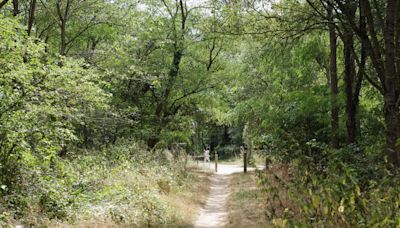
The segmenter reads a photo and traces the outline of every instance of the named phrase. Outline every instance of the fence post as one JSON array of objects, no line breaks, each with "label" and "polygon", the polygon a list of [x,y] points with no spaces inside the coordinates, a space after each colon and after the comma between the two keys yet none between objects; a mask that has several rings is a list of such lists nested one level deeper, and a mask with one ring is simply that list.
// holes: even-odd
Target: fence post
[{"label": "fence post", "polygon": [[247,152],[245,149],[243,154],[244,168],[244,173],[247,173]]},{"label": "fence post", "polygon": [[267,171],[269,167],[270,161],[269,157],[267,156],[266,155],[265,162],[265,170]]},{"label": "fence post", "polygon": [[218,155],[216,150],[215,153],[215,172],[218,172]]}]

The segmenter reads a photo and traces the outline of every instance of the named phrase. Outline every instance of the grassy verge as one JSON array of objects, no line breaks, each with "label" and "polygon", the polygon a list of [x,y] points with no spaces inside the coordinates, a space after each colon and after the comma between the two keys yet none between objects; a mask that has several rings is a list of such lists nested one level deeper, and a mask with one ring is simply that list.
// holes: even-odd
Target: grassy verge
[{"label": "grassy verge", "polygon": [[255,172],[250,172],[246,174],[241,173],[233,174],[230,184],[230,187],[232,191],[228,200],[227,205],[227,209],[229,212],[228,219],[228,223],[227,227],[268,227],[265,211],[266,194],[262,192],[260,187],[257,186],[257,178]]},{"label": "grassy verge", "polygon": [[[191,227],[199,208],[204,204],[208,191],[208,173],[194,168],[185,169],[183,160],[168,159],[161,153],[155,153],[151,154],[138,150],[135,145],[131,146],[124,145],[119,147],[115,147],[101,153],[94,153],[68,159],[55,161],[50,165],[44,165],[25,177],[31,177],[29,184],[18,192],[10,192],[0,199],[0,227],[13,227],[20,224],[30,227],[164,227]],[[47,173],[42,172],[45,167]]]},{"label": "grassy verge", "polygon": [[[120,205],[114,205],[114,208],[106,213],[96,213],[92,210],[79,217],[72,223],[64,223],[53,221],[45,226],[52,227],[111,227],[151,227],[156,226],[191,227],[197,212],[204,203],[208,192],[208,177],[209,173],[194,169],[189,169],[185,185],[177,186],[169,186],[160,182],[150,187],[151,182],[147,182],[148,188],[154,188],[153,195],[147,197],[157,199],[157,204],[151,208],[147,208],[147,214],[142,218],[136,218],[139,212],[138,205],[131,204],[125,208]],[[157,206],[162,206],[166,209],[163,211],[158,211]],[[103,204],[103,207],[111,204],[111,202]],[[129,186],[129,182],[124,183]],[[164,221],[160,221],[163,217]],[[115,201],[115,198],[110,200]],[[101,208],[101,205],[96,206]],[[143,200],[149,200],[144,198]]]},{"label": "grassy verge", "polygon": [[[132,173],[117,173],[110,177],[111,185],[105,185],[100,192],[112,190],[118,192],[109,196],[109,200],[95,205],[83,212],[82,216],[78,216],[72,223],[67,223],[53,220],[45,226],[50,227],[135,227],[157,227],[161,226],[182,227],[191,227],[199,209],[205,202],[208,191],[209,182],[208,177],[209,173],[190,167],[181,183],[172,183],[163,179],[157,179],[156,174],[150,174],[138,178]],[[137,189],[137,185],[148,190],[148,194],[140,196],[140,200],[135,200],[140,193],[131,191],[129,194],[129,189]],[[121,198],[120,193],[131,196],[125,196]]]},{"label": "grassy verge", "polygon": [[176,227],[191,227],[193,222],[196,218],[201,207],[203,207],[206,201],[209,190],[209,175],[211,175],[211,172],[206,172],[192,167],[189,171],[190,175],[192,175],[192,181],[186,184],[185,188],[179,191],[175,191],[168,195],[167,195],[166,199],[171,206],[171,208],[179,214],[180,218],[175,221],[172,225]]}]

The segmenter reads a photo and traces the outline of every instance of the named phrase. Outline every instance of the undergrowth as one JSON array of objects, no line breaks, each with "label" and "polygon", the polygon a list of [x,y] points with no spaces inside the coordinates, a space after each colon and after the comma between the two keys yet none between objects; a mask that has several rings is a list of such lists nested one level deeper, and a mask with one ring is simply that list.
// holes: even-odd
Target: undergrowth
[{"label": "undergrowth", "polygon": [[168,153],[162,152],[150,152],[140,149],[137,144],[124,144],[106,148],[99,151],[80,151],[75,155],[71,153],[68,158],[62,159],[55,157],[46,160],[33,157],[19,175],[19,186],[8,186],[2,185],[0,191],[0,227],[13,226],[17,224],[23,224],[27,226],[83,226],[88,225],[98,227],[131,227],[156,226],[170,224],[188,225],[178,210],[174,210],[173,206],[168,198],[170,194],[186,191],[195,181],[195,177],[185,171],[183,162],[167,157]]},{"label": "undergrowth", "polygon": [[297,158],[285,163],[275,158],[275,164],[269,166],[266,172],[259,172],[259,183],[268,196],[265,201],[266,207],[265,212],[269,220],[277,227],[400,227],[400,174],[385,161],[379,162],[379,155],[354,147],[349,147],[338,150],[322,150],[319,159],[309,159],[305,157]]}]

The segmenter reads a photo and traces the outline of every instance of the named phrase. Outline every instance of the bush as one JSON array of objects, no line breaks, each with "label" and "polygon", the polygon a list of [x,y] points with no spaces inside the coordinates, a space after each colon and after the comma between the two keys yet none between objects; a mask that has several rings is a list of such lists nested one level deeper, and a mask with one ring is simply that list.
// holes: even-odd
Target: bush
[{"label": "bush", "polygon": [[291,226],[305,226],[309,227],[322,226],[345,227],[394,227],[400,225],[400,191],[398,187],[400,183],[400,177],[398,172],[392,170],[388,164],[381,162],[373,156],[368,156],[358,148],[354,146],[339,150],[324,150],[325,159],[316,164],[314,160],[295,160],[291,162],[289,171],[283,172],[287,175],[276,172],[273,176],[260,173],[260,180],[265,190],[270,196],[268,203],[269,218],[279,224],[287,223]]}]

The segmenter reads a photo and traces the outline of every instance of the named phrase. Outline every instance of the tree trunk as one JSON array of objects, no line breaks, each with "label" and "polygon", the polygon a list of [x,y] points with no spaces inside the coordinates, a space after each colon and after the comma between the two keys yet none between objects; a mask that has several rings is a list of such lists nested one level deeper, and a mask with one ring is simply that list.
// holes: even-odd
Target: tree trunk
[{"label": "tree trunk", "polygon": [[397,77],[395,61],[396,61],[395,36],[396,6],[397,0],[387,0],[386,21],[384,33],[385,53],[385,77],[384,110],[386,129],[387,154],[389,159],[396,167],[400,167],[400,158],[398,142],[400,135],[400,118],[399,107],[399,81]]},{"label": "tree trunk", "polygon": [[65,9],[63,10],[61,5],[61,1],[59,0],[56,3],[56,8],[57,12],[60,22],[60,54],[62,55],[66,55],[67,47],[67,36],[66,27],[68,15],[69,14],[70,0],[67,0],[66,3]]},{"label": "tree trunk", "polygon": [[[357,116],[359,107],[359,98],[363,80],[364,80],[365,76],[365,69],[367,58],[367,43],[365,39],[361,39],[361,53],[360,60],[358,66],[357,80],[354,91],[353,96],[353,102],[355,113],[356,117]],[[366,21],[365,14],[361,6],[361,4],[359,4],[360,14],[360,21],[359,19],[361,33],[364,34],[366,33]],[[356,128],[356,137],[361,135],[360,134],[360,120],[359,117],[356,121],[355,130]]]},{"label": "tree trunk", "polygon": [[[356,76],[354,54],[353,56],[354,42],[354,34],[352,30],[349,25],[344,25],[343,37],[344,51],[344,60],[345,68],[344,81],[345,85],[346,105],[346,128],[347,132],[346,137],[347,144],[351,144],[356,142],[357,130],[356,117],[358,104],[355,103],[353,89],[355,86],[354,84]],[[350,20],[354,20],[356,9],[351,2],[347,6],[348,13]]]},{"label": "tree trunk", "polygon": [[[351,25],[353,30],[360,38],[368,51],[367,52],[375,69],[381,85],[384,102],[385,134],[386,132],[386,153],[389,160],[396,168],[400,167],[400,147],[397,145],[400,137],[400,116],[399,105],[400,101],[399,97],[400,91],[399,71],[397,70],[396,63],[400,56],[399,52],[396,53],[396,42],[396,31],[399,31],[400,36],[400,22],[397,11],[400,8],[398,0],[387,0],[386,8],[384,18],[380,15],[375,16],[373,12],[377,9],[372,9],[369,0],[359,1],[363,15],[365,15],[368,33],[356,27],[350,16],[346,15],[346,19]],[[345,6],[341,0],[334,0],[342,12],[347,12]],[[377,16],[379,22],[384,20],[385,25],[374,23]],[[384,47],[380,41],[381,36],[383,39]],[[377,33],[383,30],[382,34]],[[399,46],[400,44],[400,37],[399,39]]]},{"label": "tree trunk", "polygon": [[65,20],[63,20],[61,21],[60,30],[61,34],[60,35],[60,42],[61,40],[60,47],[60,54],[62,55],[66,55],[66,47],[67,49],[66,40],[66,24]]},{"label": "tree trunk", "polygon": [[[176,20],[179,13],[181,18],[180,25],[180,29],[174,28],[174,32],[173,57],[171,65],[168,73],[168,77],[161,97],[156,101],[155,114],[158,124],[157,128],[160,128],[154,132],[159,133],[164,126],[166,126],[169,121],[169,117],[175,115],[178,109],[174,111],[169,110],[169,99],[174,87],[177,78],[179,74],[181,61],[183,57],[184,46],[186,27],[187,13],[185,3],[183,0],[180,0],[175,2],[177,9],[175,15],[171,15],[171,19]],[[147,141],[148,147],[152,148],[158,143],[160,139],[157,133],[157,137],[150,137]],[[175,26],[175,20],[173,25]]]},{"label": "tree trunk", "polygon": [[27,33],[29,37],[31,34],[32,29],[34,21],[36,5],[36,0],[31,0],[30,5],[28,21],[28,26]]},{"label": "tree trunk", "polygon": [[338,130],[339,128],[339,109],[337,103],[338,88],[337,67],[337,39],[334,22],[333,17],[333,9],[330,7],[328,10],[329,25],[328,26],[329,30],[330,46],[330,65],[329,69],[331,97],[331,126],[332,130],[331,141],[332,148],[337,149],[339,148]]},{"label": "tree trunk", "polygon": [[169,97],[179,73],[181,60],[183,56],[183,54],[182,47],[178,47],[178,46],[180,42],[176,41],[175,46],[175,51],[174,51],[172,64],[168,75],[168,79],[165,90],[164,91],[162,99],[158,104],[156,110],[156,116],[161,117],[161,119],[165,111]]},{"label": "tree trunk", "polygon": [[13,15],[16,16],[19,14],[19,4],[18,0],[13,0]]},{"label": "tree trunk", "polygon": [[224,124],[223,131],[223,135],[221,145],[224,146],[228,145],[230,143],[230,139],[228,131],[228,127],[225,125]]}]

